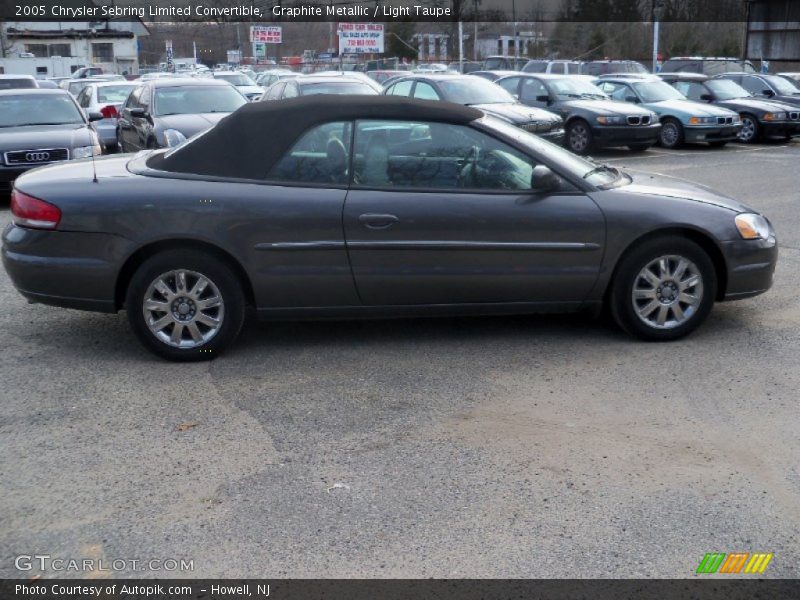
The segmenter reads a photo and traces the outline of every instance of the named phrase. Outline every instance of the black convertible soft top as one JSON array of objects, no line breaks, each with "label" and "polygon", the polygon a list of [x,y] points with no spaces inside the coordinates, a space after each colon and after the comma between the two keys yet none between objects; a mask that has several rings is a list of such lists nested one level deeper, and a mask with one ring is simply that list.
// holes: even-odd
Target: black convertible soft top
[{"label": "black convertible soft top", "polygon": [[423,121],[465,124],[483,116],[482,112],[476,109],[446,102],[419,100],[390,96],[343,95],[315,95],[276,101],[254,102],[241,107],[199,138],[171,152],[157,154],[147,160],[147,166],[156,170],[222,177],[261,179],[307,130],[323,123],[361,119],[377,119]]}]

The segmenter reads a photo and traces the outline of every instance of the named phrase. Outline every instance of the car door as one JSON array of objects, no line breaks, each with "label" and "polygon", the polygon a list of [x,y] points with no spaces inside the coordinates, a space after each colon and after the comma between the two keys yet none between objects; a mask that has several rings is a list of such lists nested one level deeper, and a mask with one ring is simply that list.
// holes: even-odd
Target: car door
[{"label": "car door", "polygon": [[519,99],[519,92],[520,82],[522,78],[514,76],[505,77],[495,82],[517,99]]},{"label": "car door", "polygon": [[519,98],[520,102],[528,106],[536,107],[545,109],[549,106],[551,97],[548,89],[544,82],[537,78],[533,77],[526,77],[522,79],[519,90]]},{"label": "car door", "polygon": [[139,107],[139,98],[145,86],[141,86],[134,89],[128,97],[124,106],[120,114],[120,118],[118,124],[118,138],[122,145],[123,152],[133,152],[141,149],[134,126],[131,110]]},{"label": "car door", "polygon": [[605,234],[603,215],[591,199],[563,180],[561,189],[544,194],[531,191],[532,168],[546,159],[529,157],[494,137],[469,127],[450,124],[397,121],[357,121],[353,161],[354,178],[344,208],[344,229],[352,270],[361,301],[367,305],[412,305],[529,302],[582,302],[594,284],[599,271]]}]

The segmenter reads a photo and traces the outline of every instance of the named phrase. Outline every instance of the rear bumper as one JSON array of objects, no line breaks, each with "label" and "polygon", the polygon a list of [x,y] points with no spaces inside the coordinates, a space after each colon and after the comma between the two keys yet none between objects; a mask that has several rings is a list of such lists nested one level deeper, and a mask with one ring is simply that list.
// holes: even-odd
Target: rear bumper
[{"label": "rear bumper", "polygon": [[728,125],[726,126],[705,126],[699,127],[685,126],[685,142],[691,142],[734,141],[738,139],[738,135],[741,129],[741,125]]},{"label": "rear bumper", "polygon": [[645,126],[593,126],[592,131],[593,139],[596,145],[602,147],[621,146],[650,143],[655,144],[658,138],[661,128],[661,124],[654,124]]},{"label": "rear bumper", "polygon": [[727,263],[727,274],[728,280],[724,300],[735,300],[755,296],[765,292],[771,287],[778,256],[778,247],[776,238],[772,235],[768,240],[738,240],[722,242],[721,247]]},{"label": "rear bumper", "polygon": [[35,230],[9,224],[3,233],[2,262],[16,290],[31,301],[57,306],[103,312],[116,312],[115,287],[120,268],[125,258],[133,249],[131,243],[122,238],[108,234]]}]

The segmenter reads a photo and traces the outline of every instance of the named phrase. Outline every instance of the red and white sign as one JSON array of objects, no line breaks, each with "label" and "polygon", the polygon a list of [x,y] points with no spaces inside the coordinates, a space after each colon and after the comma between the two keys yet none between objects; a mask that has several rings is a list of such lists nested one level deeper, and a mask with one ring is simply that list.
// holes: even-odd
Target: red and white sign
[{"label": "red and white sign", "polygon": [[250,26],[250,42],[259,42],[273,44],[278,44],[282,43],[282,26]]},{"label": "red and white sign", "polygon": [[340,23],[338,27],[339,43],[339,50],[341,54],[358,53],[384,53],[384,25],[371,23]]}]

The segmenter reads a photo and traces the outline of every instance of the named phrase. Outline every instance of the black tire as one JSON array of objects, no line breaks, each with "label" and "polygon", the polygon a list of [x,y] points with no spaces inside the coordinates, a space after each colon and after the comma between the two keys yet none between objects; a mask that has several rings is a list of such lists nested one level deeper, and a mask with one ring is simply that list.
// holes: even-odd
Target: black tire
[{"label": "black tire", "polygon": [[593,137],[590,125],[585,121],[581,119],[575,119],[568,124],[565,137],[565,144],[568,149],[574,153],[580,155],[586,155],[593,149]]},{"label": "black tire", "polygon": [[[702,247],[690,240],[676,236],[655,238],[643,242],[626,252],[618,265],[609,295],[611,313],[617,324],[630,335],[649,341],[667,341],[682,338],[698,327],[707,317],[715,301],[717,290],[717,276],[712,260]],[[660,298],[662,288],[653,286],[653,297],[634,299],[634,285],[641,292],[641,286],[649,285],[646,277],[641,276],[645,269],[663,257],[672,257],[667,262],[667,273],[671,268],[676,272],[681,259],[687,260],[691,267],[678,276],[675,284],[667,278],[667,282],[656,285],[664,285],[665,295]],[[693,275],[698,275],[700,284],[686,288],[687,298],[698,297],[695,305],[679,301],[685,296],[678,290],[690,281]],[[660,327],[657,322],[663,307],[668,301],[665,297],[677,298],[664,311],[667,317]],[[646,307],[654,302],[655,307],[648,316],[640,316],[640,311],[647,311]],[[683,323],[675,310],[680,310],[685,317]]]},{"label": "black tire", "polygon": [[709,142],[709,146],[716,148],[721,148],[726,146],[729,142],[727,141],[711,141],[713,142]]},{"label": "black tire", "polygon": [[746,113],[741,115],[742,119],[742,128],[740,131],[738,140],[742,143],[747,144],[753,143],[760,139],[761,135],[761,129],[757,118],[752,115]]},{"label": "black tire", "polygon": [[628,146],[629,150],[633,152],[642,152],[646,151],[654,145],[650,143],[640,143],[638,144],[632,144]]},{"label": "black tire", "polygon": [[669,149],[677,149],[684,145],[685,135],[682,124],[674,118],[667,118],[662,120],[662,128],[659,134],[659,144],[663,147]]},{"label": "black tire", "polygon": [[[176,249],[162,252],[151,257],[142,263],[135,272],[129,283],[126,295],[126,309],[132,329],[144,346],[162,358],[175,361],[197,361],[215,359],[235,340],[242,326],[245,314],[245,299],[241,283],[231,268],[223,261],[211,254],[194,250],[182,250]],[[206,326],[201,319],[201,303],[211,299],[218,294],[222,301],[219,307],[205,309],[205,316],[220,320],[215,332],[203,340],[214,328]],[[150,328],[150,323],[169,316],[167,324],[158,333],[169,337],[173,334],[178,324],[182,325],[178,337],[180,347],[158,337]],[[157,297],[158,301],[172,308],[172,318],[169,311],[150,311],[145,316],[145,300]],[[165,281],[175,296],[171,298],[152,289],[157,279]],[[201,275],[209,281],[201,294],[193,295],[194,285],[198,280],[197,275]],[[174,271],[183,272],[185,290],[182,295],[177,276],[166,276]],[[195,330],[204,335],[198,341],[194,340],[190,328],[193,322]],[[187,306],[191,306],[191,314],[179,314]],[[180,322],[176,319],[188,319]]]}]

